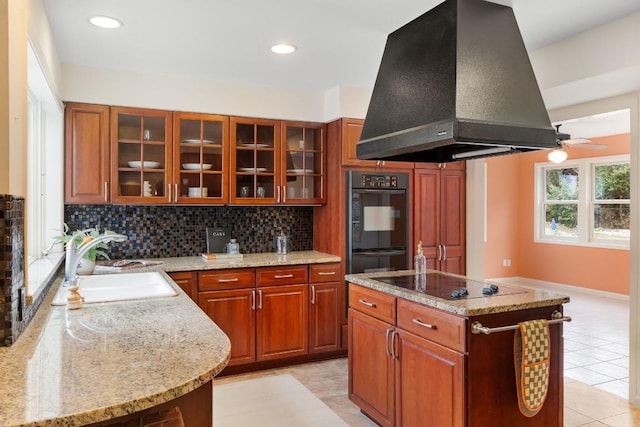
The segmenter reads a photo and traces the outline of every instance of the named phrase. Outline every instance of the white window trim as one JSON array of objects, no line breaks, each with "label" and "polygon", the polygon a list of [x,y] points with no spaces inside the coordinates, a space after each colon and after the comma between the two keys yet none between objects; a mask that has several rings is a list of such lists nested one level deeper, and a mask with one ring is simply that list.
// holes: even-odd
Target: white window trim
[{"label": "white window trim", "polygon": [[[614,155],[608,156],[576,159],[565,161],[560,165],[550,162],[536,163],[534,169],[535,176],[534,181],[535,190],[534,211],[534,242],[542,243],[588,247],[594,247],[625,250],[629,250],[630,242],[618,242],[599,240],[594,242],[591,238],[591,232],[593,225],[592,211],[593,207],[592,192],[595,178],[593,171],[595,166],[624,163],[630,163],[630,155]],[[549,168],[577,168],[580,177],[578,187],[579,194],[578,207],[578,236],[574,238],[566,237],[552,237],[544,235],[545,225],[545,216],[542,208],[545,201],[545,170]]]}]

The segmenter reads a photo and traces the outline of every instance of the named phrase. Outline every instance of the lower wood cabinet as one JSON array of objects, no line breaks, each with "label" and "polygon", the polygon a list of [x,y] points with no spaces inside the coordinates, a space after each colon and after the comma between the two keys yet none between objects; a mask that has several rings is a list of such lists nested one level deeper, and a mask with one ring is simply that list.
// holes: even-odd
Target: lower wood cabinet
[{"label": "lower wood cabinet", "polygon": [[[437,342],[441,339],[450,340],[450,329],[456,330],[462,319],[451,315],[451,323],[443,315],[435,310],[438,326],[432,329],[433,309],[405,301],[371,290],[350,284],[349,335],[349,398],[381,426],[421,426],[432,425],[442,427],[464,427],[464,354],[441,345]],[[419,321],[410,323],[426,331],[434,341],[408,332],[400,327],[401,323],[395,319],[403,318],[400,313],[410,313],[410,317]]]},{"label": "lower wood cabinet", "polygon": [[197,272],[191,271],[186,271],[184,272],[176,272],[168,273],[169,275],[178,285],[193,301],[197,302],[198,294],[198,277]]},{"label": "lower wood cabinet", "polygon": [[354,284],[349,284],[349,398],[380,426],[417,427],[429,426],[452,427],[516,426],[521,427],[559,427],[563,425],[562,324],[550,325],[550,350],[549,387],[544,405],[538,414],[532,417],[524,417],[518,409],[513,356],[514,332],[498,332],[488,335],[471,333],[469,325],[476,321],[491,327],[514,325],[526,320],[551,318],[553,312],[562,310],[562,306],[549,306],[475,316],[460,316]]},{"label": "lower wood cabinet", "polygon": [[[339,278],[340,263],[327,264],[212,270],[197,272],[197,303],[230,338],[231,344],[230,366],[297,357],[309,354],[317,354],[341,351],[340,331],[342,312],[344,305],[344,282],[335,280]],[[179,281],[181,276],[175,276]],[[313,282],[309,284],[310,277]]]}]

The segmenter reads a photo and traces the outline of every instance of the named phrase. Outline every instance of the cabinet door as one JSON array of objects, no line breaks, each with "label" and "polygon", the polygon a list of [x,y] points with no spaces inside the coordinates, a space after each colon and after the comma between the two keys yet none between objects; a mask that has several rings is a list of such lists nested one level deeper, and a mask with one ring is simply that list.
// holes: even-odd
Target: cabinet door
[{"label": "cabinet door", "polygon": [[302,285],[288,285],[257,288],[257,361],[263,361],[303,355],[308,354],[308,284]]},{"label": "cabinet door", "polygon": [[396,380],[396,407],[398,411],[396,421],[398,426],[409,427],[436,426],[441,427],[464,427],[464,355],[424,339],[398,329],[398,357],[395,368]]},{"label": "cabinet door", "polygon": [[256,360],[256,322],[255,309],[256,297],[254,289],[241,289],[238,290],[199,292],[198,297],[198,305],[222,330],[229,338],[231,342],[231,352],[229,366],[253,362]]},{"label": "cabinet door", "polygon": [[280,174],[280,121],[232,117],[230,121],[230,203],[237,204],[263,205],[281,203]]},{"label": "cabinet door", "polygon": [[414,246],[421,240],[423,247],[423,252],[427,260],[427,269],[440,269],[439,259],[441,253],[440,240],[440,169],[416,169],[414,176],[414,199],[413,203],[414,209],[414,234],[413,238]]},{"label": "cabinet door", "polygon": [[175,201],[172,168],[172,113],[167,111],[140,109],[120,107],[111,107],[111,142],[112,186],[111,191],[112,201],[118,203],[170,203]]},{"label": "cabinet door", "polygon": [[326,163],[326,125],[318,123],[282,122],[281,162],[282,167],[280,188],[281,194],[280,199],[281,203],[298,205],[305,204],[320,204],[326,202],[326,194],[325,177],[327,168]]},{"label": "cabinet door", "polygon": [[345,166],[358,166],[377,167],[400,168],[414,168],[414,162],[387,161],[365,160],[358,159],[356,153],[356,145],[360,138],[364,122],[364,120],[356,119],[342,119],[342,164]]},{"label": "cabinet door", "polygon": [[[349,308],[349,342],[348,347],[349,357],[349,398],[369,416],[382,426],[393,426],[395,418],[394,397],[394,362],[389,349],[389,339],[393,330],[393,326]],[[426,425],[437,425],[428,423]]]},{"label": "cabinet door", "polygon": [[175,201],[179,203],[200,204],[222,204],[228,202],[228,167],[229,161],[228,126],[229,120],[226,116],[186,113],[174,113],[174,174],[175,180],[173,193]]},{"label": "cabinet door", "polygon": [[341,345],[340,335],[342,312],[342,295],[344,291],[344,283],[338,282],[330,283],[314,283],[310,284],[309,338],[309,353],[320,353],[340,350]]},{"label": "cabinet door", "polygon": [[109,182],[109,106],[69,103],[65,107],[65,203],[105,204],[109,202],[108,186]]},{"label": "cabinet door", "polygon": [[184,272],[179,272],[167,273],[189,297],[197,303],[198,295],[197,296],[198,288],[198,276],[196,272],[192,271],[188,271]]},{"label": "cabinet door", "polygon": [[465,232],[466,234],[465,213],[466,206],[465,199],[465,172],[460,170],[445,169],[441,171],[440,220],[440,242],[442,246],[441,265],[439,270],[457,274],[465,274],[466,269],[465,246]]}]

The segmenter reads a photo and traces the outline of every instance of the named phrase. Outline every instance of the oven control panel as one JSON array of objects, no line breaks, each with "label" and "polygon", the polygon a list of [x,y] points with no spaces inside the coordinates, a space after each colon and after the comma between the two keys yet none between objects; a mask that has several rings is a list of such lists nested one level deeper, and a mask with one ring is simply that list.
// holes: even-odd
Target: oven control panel
[{"label": "oven control panel", "polygon": [[363,174],[361,177],[361,186],[364,188],[398,188],[398,175],[379,175]]}]

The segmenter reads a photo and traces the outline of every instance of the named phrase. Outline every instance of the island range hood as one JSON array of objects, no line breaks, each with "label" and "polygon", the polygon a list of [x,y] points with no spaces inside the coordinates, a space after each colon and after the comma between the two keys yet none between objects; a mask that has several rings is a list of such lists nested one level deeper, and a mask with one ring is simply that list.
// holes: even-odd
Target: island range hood
[{"label": "island range hood", "polygon": [[360,140],[356,147],[357,158],[362,159],[445,162],[544,149],[557,148],[556,132],[551,124],[513,12],[511,8],[482,0],[446,0],[431,10],[392,33],[388,37]]}]

